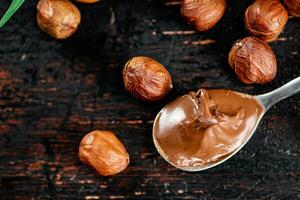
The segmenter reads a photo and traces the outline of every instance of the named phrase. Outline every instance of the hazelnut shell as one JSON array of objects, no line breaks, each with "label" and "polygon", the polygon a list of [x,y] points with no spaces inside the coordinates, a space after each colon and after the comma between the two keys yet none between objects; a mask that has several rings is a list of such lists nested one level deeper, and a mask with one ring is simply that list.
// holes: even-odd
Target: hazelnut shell
[{"label": "hazelnut shell", "polygon": [[172,89],[172,80],[171,76],[164,66],[155,60],[151,58],[143,56],[139,56],[131,59],[127,62],[123,69],[123,77],[125,89],[131,93],[137,98],[141,100],[148,101],[156,101],[161,99],[165,97],[168,92]]},{"label": "hazelnut shell", "polygon": [[296,17],[300,17],[300,0],[286,0],[284,1],[288,11],[292,16]]},{"label": "hazelnut shell", "polygon": [[85,3],[89,4],[98,2],[101,0],[75,0],[81,3]]},{"label": "hazelnut shell", "polygon": [[37,22],[41,29],[53,37],[57,39],[64,39],[72,35],[76,30],[81,20],[81,16],[80,12],[75,5],[68,0],[40,0],[37,6]]},{"label": "hazelnut shell", "polygon": [[269,82],[273,80],[276,74],[277,68],[277,63],[276,58],[270,46],[266,42],[254,37],[246,37],[246,38],[236,41],[231,50],[229,54],[228,60],[229,64],[236,74],[241,81],[246,84],[251,84],[255,83],[260,84],[264,84]]},{"label": "hazelnut shell", "polygon": [[96,130],[91,132],[84,136],[80,144],[79,149],[79,159],[85,164],[91,167],[95,170],[100,174],[104,176],[108,176],[116,174],[126,169],[129,163],[129,156],[124,146],[121,142],[115,135],[114,133],[107,131],[102,131]]},{"label": "hazelnut shell", "polygon": [[181,7],[181,14],[189,24],[193,25],[198,31],[206,31],[210,29],[216,25],[217,23],[222,17],[226,9],[227,4],[225,0],[182,0]]},{"label": "hazelnut shell", "polygon": [[258,38],[268,42],[274,41],[280,34],[283,30],[288,20],[288,14],[286,10],[279,0],[257,0],[248,7],[245,13],[244,18],[245,26],[251,35],[258,37]]}]

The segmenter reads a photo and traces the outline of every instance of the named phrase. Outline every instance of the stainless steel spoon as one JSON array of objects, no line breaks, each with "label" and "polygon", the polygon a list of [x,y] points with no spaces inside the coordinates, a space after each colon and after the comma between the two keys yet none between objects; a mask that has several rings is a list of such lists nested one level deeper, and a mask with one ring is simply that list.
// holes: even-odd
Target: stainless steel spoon
[{"label": "stainless steel spoon", "polygon": [[[224,162],[230,158],[234,155],[241,149],[242,149],[252,136],[256,130],[263,116],[269,109],[271,107],[275,104],[284,99],[296,94],[300,92],[300,77],[298,77],[284,85],[268,93],[260,95],[254,96],[254,97],[264,108],[265,109],[263,113],[257,121],[257,122],[249,137],[245,141],[242,145],[232,152],[229,155],[218,161],[204,166],[194,167],[180,167],[175,165],[171,162],[168,159],[161,149],[155,137],[154,132],[153,133],[153,139],[155,146],[157,150],[164,159],[170,164],[175,167],[184,171],[202,171],[211,168],[220,164]],[[154,121],[153,128],[157,122],[157,116]]]}]

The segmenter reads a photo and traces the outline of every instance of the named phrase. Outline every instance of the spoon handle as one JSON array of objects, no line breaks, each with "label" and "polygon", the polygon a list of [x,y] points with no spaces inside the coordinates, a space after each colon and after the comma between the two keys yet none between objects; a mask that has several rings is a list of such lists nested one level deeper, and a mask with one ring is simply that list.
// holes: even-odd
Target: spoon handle
[{"label": "spoon handle", "polygon": [[296,78],[282,86],[268,93],[256,96],[256,100],[257,99],[262,103],[266,110],[266,111],[272,106],[282,100],[286,98],[296,94],[300,92],[300,77]]}]

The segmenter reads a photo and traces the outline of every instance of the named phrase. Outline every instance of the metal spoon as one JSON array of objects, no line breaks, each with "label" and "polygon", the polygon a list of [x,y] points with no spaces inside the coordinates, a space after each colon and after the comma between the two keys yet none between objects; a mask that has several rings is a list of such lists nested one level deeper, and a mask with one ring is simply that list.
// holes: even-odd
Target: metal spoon
[{"label": "metal spoon", "polygon": [[[255,99],[264,107],[264,111],[263,113],[257,121],[255,126],[250,134],[250,136],[246,139],[244,143],[235,150],[229,154],[229,155],[218,161],[204,166],[194,167],[180,167],[173,164],[167,157],[163,152],[158,143],[153,132],[153,139],[155,146],[157,150],[164,159],[170,164],[175,167],[184,171],[202,171],[211,168],[220,164],[224,162],[230,158],[234,155],[241,149],[242,149],[252,136],[256,130],[264,114],[275,104],[284,99],[296,94],[300,92],[300,77],[298,77],[284,85],[268,93],[254,96]],[[154,122],[153,127],[156,125],[158,118],[157,116]]]}]

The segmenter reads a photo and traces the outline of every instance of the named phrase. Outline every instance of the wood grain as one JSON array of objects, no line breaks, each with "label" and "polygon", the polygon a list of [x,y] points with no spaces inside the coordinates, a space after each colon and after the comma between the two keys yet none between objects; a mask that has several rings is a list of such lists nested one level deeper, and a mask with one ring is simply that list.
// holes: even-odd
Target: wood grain
[{"label": "wood grain", "polygon": [[[224,164],[204,172],[190,173],[180,171],[167,164],[157,153],[152,142],[152,122],[157,112],[168,102],[178,96],[201,87],[208,88],[228,88],[254,94],[267,92],[300,75],[300,21],[296,18],[290,19],[283,33],[278,41],[271,43],[278,59],[278,75],[272,83],[262,86],[258,85],[246,86],[237,79],[227,64],[227,55],[234,41],[247,35],[242,20],[244,11],[251,1],[228,1],[229,6],[223,19],[210,31],[203,33],[196,32],[180,17],[179,6],[167,6],[160,0],[139,1],[135,0],[104,0],[92,5],[77,4],[82,14],[82,22],[74,36],[64,41],[57,41],[40,31],[35,21],[36,9],[36,0],[27,0],[24,5],[4,28],[0,30],[0,116],[1,148],[0,159],[0,197],[4,199],[296,199],[300,198],[300,99],[297,95],[276,105],[267,113],[251,141],[236,155]],[[140,102],[125,91],[122,84],[121,73],[124,64],[131,56],[146,55],[159,60],[171,72],[174,82],[174,89],[165,100],[152,104]],[[131,157],[131,162],[127,170],[117,176],[109,177],[101,177],[80,163],[77,155],[79,142],[86,133],[95,129],[113,130],[123,142]],[[9,0],[0,3],[0,14],[7,8]]]}]

